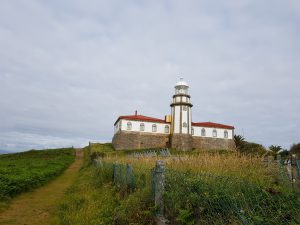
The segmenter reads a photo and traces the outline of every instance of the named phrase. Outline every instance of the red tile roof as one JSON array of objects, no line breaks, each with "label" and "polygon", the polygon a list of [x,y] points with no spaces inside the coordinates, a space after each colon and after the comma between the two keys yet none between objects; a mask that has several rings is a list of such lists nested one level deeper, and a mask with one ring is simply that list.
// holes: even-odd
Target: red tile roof
[{"label": "red tile roof", "polygon": [[[158,123],[169,123],[162,119],[155,118],[142,115],[128,115],[124,116],[120,116],[116,121],[115,124],[121,119],[137,121],[151,122]],[[234,129],[234,127],[232,126],[216,123],[208,122],[198,122],[196,123],[192,122],[192,126],[208,127],[217,128],[230,129]]]},{"label": "red tile roof", "polygon": [[120,116],[115,123],[115,124],[121,119],[122,119],[137,121],[151,122],[158,123],[168,123],[165,120],[156,118],[149,117],[141,115],[129,115],[125,116]]},{"label": "red tile roof", "polygon": [[219,124],[220,123],[206,122],[198,122],[196,123],[192,122],[192,126],[208,127],[217,128],[230,129],[234,129],[234,127],[229,125]]}]

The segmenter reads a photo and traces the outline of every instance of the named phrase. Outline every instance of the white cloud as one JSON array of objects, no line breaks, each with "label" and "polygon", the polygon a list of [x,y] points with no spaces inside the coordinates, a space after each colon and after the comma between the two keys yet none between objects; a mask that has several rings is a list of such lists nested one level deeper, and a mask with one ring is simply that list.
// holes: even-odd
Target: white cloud
[{"label": "white cloud", "polygon": [[[31,146],[49,146],[53,143],[79,144],[81,139],[111,140],[112,126],[117,116],[132,113],[137,109],[142,113],[151,116],[162,117],[169,112],[169,106],[174,84],[181,75],[191,84],[191,92],[194,105],[194,119],[200,121],[213,121],[232,124],[236,126],[238,132],[244,132],[247,139],[260,142],[266,145],[279,144],[287,147],[294,142],[298,142],[297,129],[300,120],[298,114],[300,108],[298,87],[300,83],[298,58],[300,53],[299,34],[299,4],[295,1],[207,1],[88,1],[11,1],[0,2],[0,131],[2,135],[0,146],[14,143],[10,137],[13,132],[19,143],[14,149],[27,149]],[[37,141],[25,139],[29,135],[38,135]],[[42,141],[40,137],[45,137],[49,142]]]}]

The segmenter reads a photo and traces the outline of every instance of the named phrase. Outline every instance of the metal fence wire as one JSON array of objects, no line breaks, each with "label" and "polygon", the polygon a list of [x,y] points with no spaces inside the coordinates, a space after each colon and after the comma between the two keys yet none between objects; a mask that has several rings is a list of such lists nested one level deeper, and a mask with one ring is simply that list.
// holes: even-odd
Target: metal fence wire
[{"label": "metal fence wire", "polygon": [[167,170],[165,188],[165,215],[174,225],[179,224],[245,224],[243,225],[254,224],[260,225],[269,224],[300,224],[300,198],[299,194],[292,193],[280,193],[273,189],[266,189],[251,183],[242,180],[229,177],[218,176],[209,174],[197,174],[190,172],[183,172]]},{"label": "metal fence wire", "polygon": [[297,160],[296,163],[298,175],[299,180],[300,178],[300,160]]},{"label": "metal fence wire", "polygon": [[[211,174],[187,171],[177,171],[166,168],[163,172],[164,174],[164,192],[162,196],[164,209],[163,210],[164,216],[169,220],[171,225],[192,224],[217,224],[224,225],[228,224],[259,225],[263,225],[300,224],[300,197],[299,192],[285,191],[281,192],[271,188],[262,187],[247,181],[231,177],[219,176]],[[119,188],[132,192],[139,188],[150,187],[154,198],[158,181],[154,179],[155,169],[134,168],[130,165],[114,163],[109,163],[102,160],[94,160],[94,164],[99,170],[102,173]],[[282,174],[278,176],[284,183],[288,180],[286,174],[282,169]],[[297,162],[299,172],[299,159]]]}]

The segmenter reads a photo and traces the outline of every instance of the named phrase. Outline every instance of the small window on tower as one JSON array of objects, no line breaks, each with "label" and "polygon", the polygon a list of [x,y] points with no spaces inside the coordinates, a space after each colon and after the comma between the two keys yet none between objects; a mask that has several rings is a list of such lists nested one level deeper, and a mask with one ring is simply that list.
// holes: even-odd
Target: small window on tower
[{"label": "small window on tower", "polygon": [[213,138],[214,137],[217,137],[217,130],[215,128],[212,133]]},{"label": "small window on tower", "polygon": [[183,127],[187,127],[187,123],[185,121],[183,124]]},{"label": "small window on tower", "polygon": [[206,131],[203,127],[201,131],[201,136],[206,136]]},{"label": "small window on tower", "polygon": [[129,122],[127,124],[127,130],[131,130],[132,128],[132,124],[133,123]]},{"label": "small window on tower", "polygon": [[183,111],[187,111],[187,106],[183,106]]},{"label": "small window on tower", "polygon": [[157,132],[157,126],[158,125],[154,124],[152,126],[152,132]]},{"label": "small window on tower", "polygon": [[144,131],[145,129],[145,125],[146,124],[142,123],[140,125],[140,131]]},{"label": "small window on tower", "polygon": [[169,133],[169,126],[167,124],[165,127],[165,133]]}]

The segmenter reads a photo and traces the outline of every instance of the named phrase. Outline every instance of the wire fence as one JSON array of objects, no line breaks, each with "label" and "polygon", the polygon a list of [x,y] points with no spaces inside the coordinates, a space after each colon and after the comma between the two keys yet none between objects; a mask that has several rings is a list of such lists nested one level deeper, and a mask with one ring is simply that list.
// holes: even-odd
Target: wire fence
[{"label": "wire fence", "polygon": [[[153,195],[153,200],[158,214],[162,214],[169,220],[169,224],[175,225],[188,224],[241,224],[246,225],[255,224],[259,225],[280,224],[300,224],[300,199],[299,192],[286,191],[282,192],[272,188],[262,187],[238,178],[221,176],[205,173],[197,173],[189,171],[177,171],[162,167],[157,167],[152,169],[138,168],[134,168],[130,165],[104,162],[105,160],[98,159],[93,162],[103,175],[122,191],[133,192],[138,188],[151,187]],[[282,165],[282,173],[278,176],[284,182],[290,182]],[[299,159],[297,162],[299,173]]]},{"label": "wire fence", "polygon": [[129,158],[137,158],[154,157],[160,156],[163,157],[170,157],[171,155],[171,154],[168,148],[164,149],[158,150],[148,150],[141,152],[136,152],[129,154],[128,155]]},{"label": "wire fence", "polygon": [[165,215],[174,225],[179,224],[265,224],[300,224],[300,199],[298,194],[292,192],[288,193],[282,193],[271,188],[264,188],[242,180],[230,177],[218,176],[210,174],[193,173],[167,170],[166,174],[165,193]]}]

